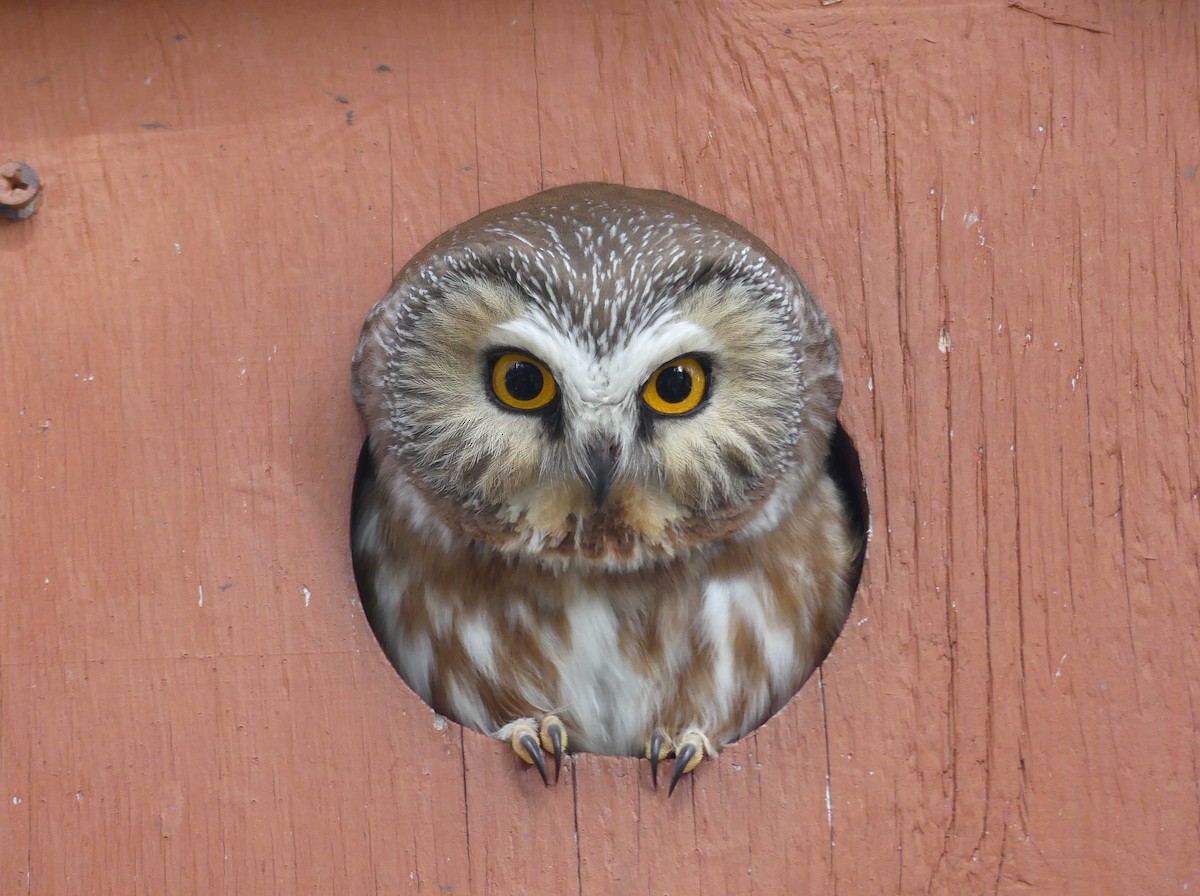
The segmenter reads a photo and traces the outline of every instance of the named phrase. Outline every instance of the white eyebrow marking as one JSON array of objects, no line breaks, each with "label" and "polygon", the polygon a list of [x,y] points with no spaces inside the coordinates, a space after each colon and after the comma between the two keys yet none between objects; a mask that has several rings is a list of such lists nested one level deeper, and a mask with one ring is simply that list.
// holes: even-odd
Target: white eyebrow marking
[{"label": "white eyebrow marking", "polygon": [[593,349],[560,329],[538,308],[530,306],[522,316],[497,326],[491,337],[496,344],[508,343],[531,353],[548,365],[561,386],[583,403],[598,405],[614,405],[623,402],[636,392],[658,366],[680,355],[695,352],[715,352],[719,343],[709,330],[672,312],[653,322],[631,336],[629,342],[604,357],[597,356]]}]

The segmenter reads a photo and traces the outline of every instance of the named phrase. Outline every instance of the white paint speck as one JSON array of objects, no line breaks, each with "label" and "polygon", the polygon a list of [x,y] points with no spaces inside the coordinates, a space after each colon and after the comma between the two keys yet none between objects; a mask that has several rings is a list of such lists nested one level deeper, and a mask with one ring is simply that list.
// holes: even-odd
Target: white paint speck
[{"label": "white paint speck", "polygon": [[1061,678],[1063,665],[1067,657],[1065,652],[1060,659],[1059,663],[1053,677],[1056,680]]},{"label": "white paint speck", "polygon": [[943,325],[939,330],[938,341],[937,343],[939,352],[943,354],[947,354],[952,350],[953,345],[950,333],[947,327]]},{"label": "white paint speck", "polygon": [[174,247],[177,254],[181,254],[182,250],[181,242],[175,242]]},{"label": "white paint speck", "polygon": [[447,725],[447,720],[442,716],[435,713],[433,720],[433,726],[435,730],[442,731],[446,729]]},{"label": "white paint speck", "polygon": [[973,209],[963,215],[963,227],[968,228],[980,222],[981,218],[976,209]]},{"label": "white paint speck", "polygon": [[12,796],[12,804],[15,806],[22,804],[22,799],[18,796]]},{"label": "white paint speck", "polygon": [[[833,842],[833,817],[831,783],[831,779],[829,770],[827,765],[826,771],[825,794],[825,798],[827,813],[827,823],[830,831],[831,841],[831,846]],[[820,696],[820,701],[823,708],[825,705],[824,683],[823,677],[817,676],[817,685]]]},{"label": "white paint speck", "polygon": [[311,596],[311,590],[306,586],[302,586],[302,590],[304,598],[304,605],[306,608],[310,606]]},{"label": "white paint speck", "polygon": [[198,585],[198,606],[202,608],[204,605],[204,594],[202,585]]},{"label": "white paint speck", "polygon": [[873,376],[868,378],[867,385],[868,391],[873,394],[874,390],[874,382]]}]

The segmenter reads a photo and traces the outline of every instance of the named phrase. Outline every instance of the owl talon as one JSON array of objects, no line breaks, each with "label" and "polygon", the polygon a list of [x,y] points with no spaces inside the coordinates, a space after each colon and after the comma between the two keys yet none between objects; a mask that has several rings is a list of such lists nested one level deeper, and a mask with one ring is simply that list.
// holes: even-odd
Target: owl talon
[{"label": "owl talon", "polygon": [[555,782],[557,785],[559,779],[563,757],[567,746],[567,732],[561,721],[556,715],[550,714],[543,718],[540,728],[540,741],[545,750],[553,755],[555,766]]},{"label": "owl talon", "polygon": [[511,743],[514,751],[520,759],[536,768],[544,784],[548,787],[549,783],[547,771],[537,733],[528,723],[522,723],[514,728],[511,737]]},{"label": "owl talon", "polygon": [[539,744],[536,737],[532,734],[527,734],[521,735],[521,743],[527,754],[532,758],[532,763],[536,768],[544,784],[548,787],[549,781],[546,767]]},{"label": "owl talon", "polygon": [[645,749],[645,754],[650,763],[653,786],[657,791],[658,785],[658,765],[661,760],[670,756],[673,748],[671,740],[661,731],[656,731],[647,742]]},{"label": "owl talon", "polygon": [[703,737],[696,732],[689,732],[682,737],[676,751],[676,758],[668,791],[668,796],[672,795],[674,790],[683,775],[692,772],[706,755]]}]

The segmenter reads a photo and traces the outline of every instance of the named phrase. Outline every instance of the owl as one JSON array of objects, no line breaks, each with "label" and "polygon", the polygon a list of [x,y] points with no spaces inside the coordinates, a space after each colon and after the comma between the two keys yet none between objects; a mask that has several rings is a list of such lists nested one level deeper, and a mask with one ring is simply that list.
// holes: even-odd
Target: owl
[{"label": "owl", "polygon": [[548,757],[557,781],[564,754],[577,751],[645,756],[656,788],[660,762],[673,758],[670,791],[684,775],[778,711],[823,659],[848,613],[862,558],[863,525],[830,453],[842,388],[838,342],[828,319],[792,268],[758,239],[724,217],[673,194],[602,184],[556,188],[482,214],[442,235],[412,258],[367,317],[352,363],[352,392],[367,430],[354,497],[352,543],[356,576],[371,626],[403,679],[439,713],[505,742],[548,783]]}]

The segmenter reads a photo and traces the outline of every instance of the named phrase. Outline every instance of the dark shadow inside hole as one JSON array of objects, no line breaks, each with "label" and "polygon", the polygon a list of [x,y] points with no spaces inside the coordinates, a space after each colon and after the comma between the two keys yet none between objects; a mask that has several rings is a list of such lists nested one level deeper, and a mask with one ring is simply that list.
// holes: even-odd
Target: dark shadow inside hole
[{"label": "dark shadow inside hole", "polygon": [[[839,421],[832,436],[826,468],[842,496],[849,526],[858,548],[848,579],[851,599],[846,608],[846,616],[838,620],[824,655],[819,657],[813,670],[823,662],[836,639],[857,595],[866,556],[869,522],[869,505],[859,456],[851,438]],[[368,443],[365,439],[360,453],[354,482],[351,511],[351,543],[357,536],[357,530],[365,500],[370,490],[376,486],[376,469]],[[373,597],[366,571],[361,568],[358,553],[352,550],[355,580],[372,630],[382,646],[385,640],[384,634],[377,626],[376,614],[372,613],[370,607]],[[746,732],[745,736],[766,722],[765,718]]]},{"label": "dark shadow inside hole", "polygon": [[[830,640],[829,649],[837,638],[856,598],[865,562],[869,528],[869,505],[859,455],[850,436],[838,420],[833,434],[826,462],[826,469],[840,492],[845,508],[847,521],[858,546],[848,580],[851,596],[851,600],[846,609],[846,617],[839,621],[837,630]],[[823,655],[817,665],[825,660]]]},{"label": "dark shadow inside hole", "polygon": [[385,634],[378,628],[376,616],[371,610],[370,604],[373,600],[373,592],[359,553],[354,547],[358,534],[358,526],[363,517],[362,513],[369,490],[374,488],[376,480],[376,468],[370,449],[369,439],[364,439],[358,458],[353,487],[350,520],[350,532],[352,565],[357,590],[364,607],[367,619],[378,642],[386,655]]}]

